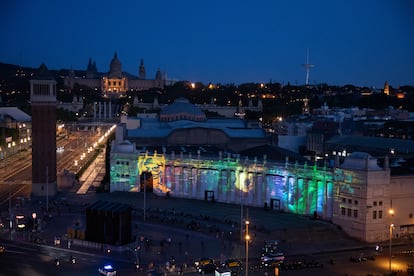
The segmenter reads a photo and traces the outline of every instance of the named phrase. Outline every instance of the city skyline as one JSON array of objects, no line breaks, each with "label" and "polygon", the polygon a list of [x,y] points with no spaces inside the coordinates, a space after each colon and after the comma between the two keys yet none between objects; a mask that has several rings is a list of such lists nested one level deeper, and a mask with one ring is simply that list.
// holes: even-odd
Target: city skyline
[{"label": "city skyline", "polygon": [[148,79],[154,78],[157,68],[166,74],[167,79],[219,83],[276,82],[287,84],[303,85],[307,76],[305,64],[314,65],[309,71],[309,84],[327,83],[334,85],[353,85],[381,88],[386,81],[393,86],[414,85],[412,63],[414,59],[414,20],[409,16],[414,4],[407,0],[389,1],[310,1],[297,0],[286,3],[277,3],[273,1],[263,1],[252,3],[241,1],[211,1],[194,3],[186,0],[175,2],[162,1],[144,3],[125,1],[113,3],[109,1],[74,1],[67,3],[43,0],[35,2],[1,4],[1,31],[3,38],[0,54],[0,62],[32,67],[45,63],[49,69],[86,69],[89,58],[95,61],[99,72],[108,72],[111,59],[116,52],[122,64],[122,70],[137,76],[140,60],[144,60]]}]

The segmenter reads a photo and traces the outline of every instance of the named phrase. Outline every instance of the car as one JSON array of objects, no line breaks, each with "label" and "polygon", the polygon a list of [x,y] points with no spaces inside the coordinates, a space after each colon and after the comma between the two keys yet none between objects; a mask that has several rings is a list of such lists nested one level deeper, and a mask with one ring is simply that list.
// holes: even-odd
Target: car
[{"label": "car", "polygon": [[194,266],[198,272],[200,270],[200,266],[201,267],[208,264],[214,264],[214,260],[210,258],[204,257],[205,258],[200,258],[195,260],[194,262]]},{"label": "car", "polygon": [[216,268],[217,267],[213,264],[215,263],[207,263],[202,265],[201,265],[197,267],[197,272],[201,273],[199,274],[204,274],[211,273],[215,272]]},{"label": "car", "polygon": [[98,270],[101,275],[110,276],[115,276],[117,272],[116,271],[113,267],[112,265],[108,264],[104,266],[98,269]]},{"label": "car", "polygon": [[261,264],[268,267],[271,266],[273,266],[274,263],[283,263],[283,262],[285,258],[283,253],[281,252],[276,252],[278,253],[269,254],[271,253],[266,254],[262,254],[261,259]]},{"label": "car", "polygon": [[237,267],[237,269],[241,268],[241,261],[236,259],[228,259],[224,262],[224,266],[231,269],[236,269]]},{"label": "car", "polygon": [[195,267],[196,267],[210,263],[213,264],[214,262],[214,260],[210,258],[198,258],[200,259],[196,259],[194,262]]}]

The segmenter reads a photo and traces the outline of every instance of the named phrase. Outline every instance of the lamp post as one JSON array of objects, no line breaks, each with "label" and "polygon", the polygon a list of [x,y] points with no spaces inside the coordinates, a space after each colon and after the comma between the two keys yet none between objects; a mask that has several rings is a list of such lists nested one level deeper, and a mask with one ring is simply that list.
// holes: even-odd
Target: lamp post
[{"label": "lamp post", "polygon": [[9,203],[9,215],[10,219],[12,217],[11,214],[11,184],[13,183],[9,182],[8,185],[9,183],[9,201],[8,199]]},{"label": "lamp post", "polygon": [[[394,226],[394,225],[392,222],[389,226],[389,271],[391,274],[392,270],[392,234]],[[394,210],[392,208],[388,211],[392,218],[394,214]]]},{"label": "lamp post", "polygon": [[36,232],[37,228],[36,221],[37,215],[34,211],[32,214],[33,222],[33,227],[32,232]]},{"label": "lamp post", "polygon": [[240,192],[240,229],[241,241],[241,245],[243,241],[243,222],[242,224],[243,220],[243,191],[241,187]]},{"label": "lamp post", "polygon": [[48,215],[49,207],[49,190],[48,175],[48,166],[46,166],[46,212]]},{"label": "lamp post", "polygon": [[249,260],[248,251],[250,237],[249,234],[249,222],[250,224],[249,220],[247,220],[245,221],[246,229],[246,234],[245,238],[246,246],[246,252],[245,269],[245,275],[248,276],[248,258]]},{"label": "lamp post", "polygon": [[389,270],[390,274],[392,270],[392,236],[394,225],[395,224],[390,224],[389,229]]}]

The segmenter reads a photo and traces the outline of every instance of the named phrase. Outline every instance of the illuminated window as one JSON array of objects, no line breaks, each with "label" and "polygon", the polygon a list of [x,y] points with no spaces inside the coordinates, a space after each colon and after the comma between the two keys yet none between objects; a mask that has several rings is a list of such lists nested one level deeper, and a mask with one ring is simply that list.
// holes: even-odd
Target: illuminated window
[{"label": "illuminated window", "polygon": [[381,209],[379,212],[378,210],[378,218],[381,219],[382,219],[382,215],[383,213]]},{"label": "illuminated window", "polygon": [[373,219],[377,219],[377,211],[373,211]]},{"label": "illuminated window", "polygon": [[358,211],[356,208],[353,212],[354,217],[357,218],[358,216]]}]

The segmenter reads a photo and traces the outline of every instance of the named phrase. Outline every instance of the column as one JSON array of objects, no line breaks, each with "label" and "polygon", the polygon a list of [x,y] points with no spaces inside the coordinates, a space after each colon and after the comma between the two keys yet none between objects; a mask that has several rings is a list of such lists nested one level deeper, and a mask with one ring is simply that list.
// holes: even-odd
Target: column
[{"label": "column", "polygon": [[99,119],[101,119],[102,107],[101,101],[100,103],[99,101],[98,111],[98,115]]}]

